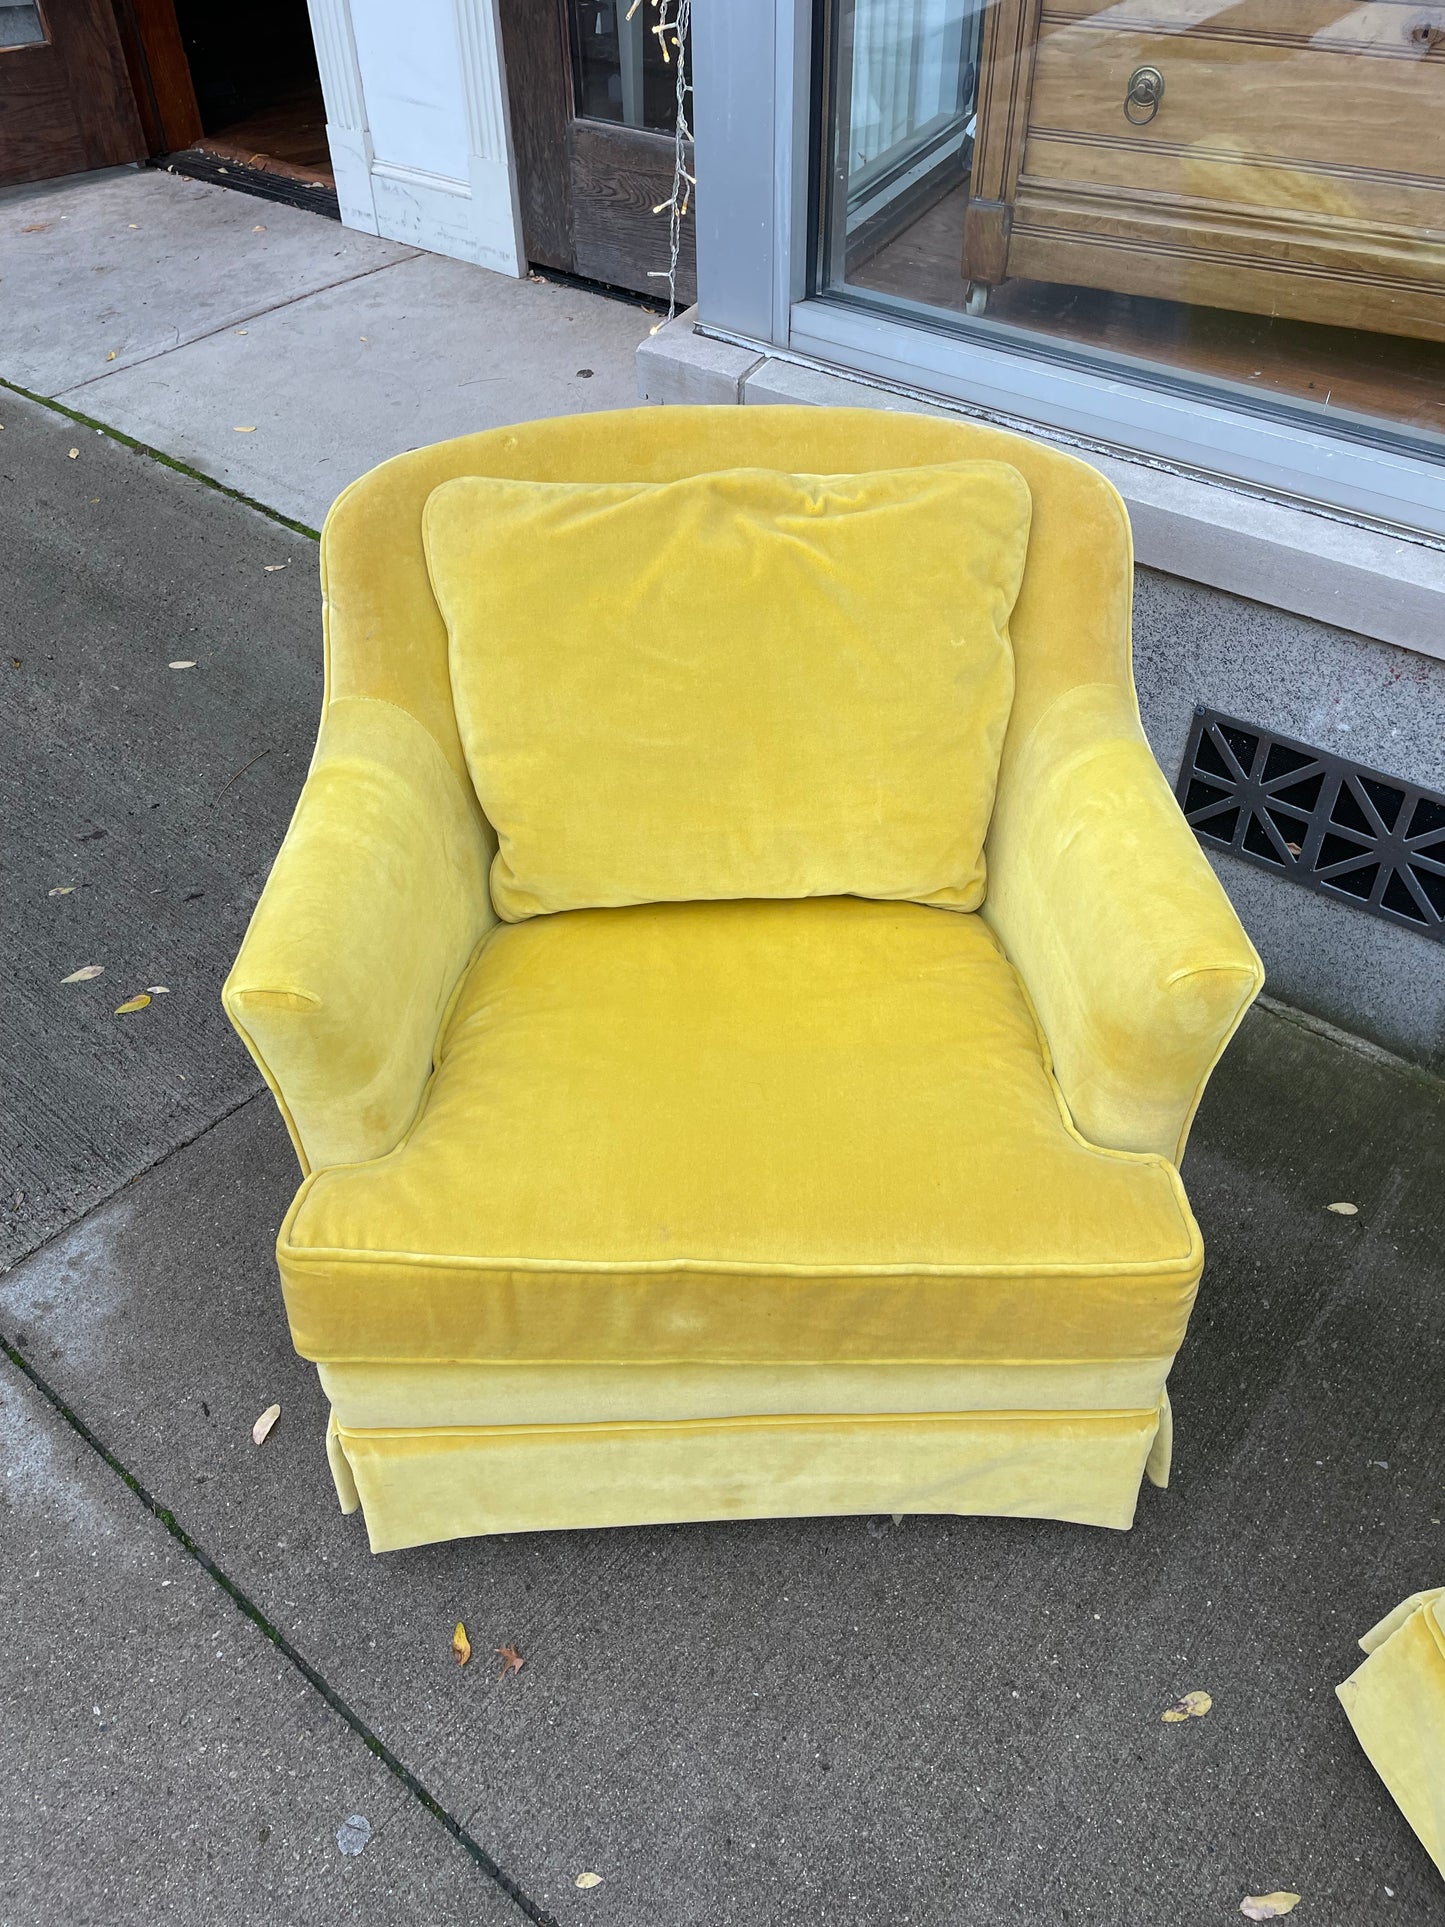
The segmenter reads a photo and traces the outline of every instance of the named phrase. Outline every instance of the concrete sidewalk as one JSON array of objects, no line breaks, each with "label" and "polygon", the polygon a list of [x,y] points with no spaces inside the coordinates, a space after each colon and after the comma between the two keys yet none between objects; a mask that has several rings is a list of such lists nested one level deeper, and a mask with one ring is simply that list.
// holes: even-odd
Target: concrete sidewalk
[{"label": "concrete sidewalk", "polygon": [[437,440],[519,420],[637,403],[634,351],[660,317],[641,305],[546,279],[515,280],[349,230],[321,217],[159,171],[122,169],[0,194],[0,378],[123,432],[314,529],[345,484],[388,456]]},{"label": "concrete sidewalk", "polygon": [[[0,395],[0,605],[13,624],[5,676],[12,855],[4,904],[13,967],[7,1157],[10,1271],[0,1278],[0,1836],[0,1927],[141,1921],[613,1922],[618,1927],[957,1927],[1232,1922],[1243,1894],[1292,1887],[1310,1926],[1439,1920],[1440,1880],[1360,1752],[1332,1695],[1366,1626],[1445,1567],[1445,1451],[1429,1360],[1445,1346],[1445,1093],[1427,1078],[1267,1010],[1252,1015],[1208,1092],[1185,1173],[1211,1259],[1175,1379],[1176,1475],[1168,1493],[1145,1489],[1131,1535],[991,1519],[821,1520],[507,1537],[371,1558],[360,1521],[339,1515],[321,1449],[325,1402],[288,1340],[270,1245],[298,1174],[278,1116],[218,1011],[218,988],[302,780],[319,696],[315,545],[261,512],[37,403]],[[304,214],[342,251],[324,288],[277,253],[265,312],[296,415],[237,484],[283,514],[314,523],[323,492],[384,452],[480,421],[404,431],[416,368],[459,367],[457,314],[420,311],[399,328],[391,380],[329,389],[326,307],[418,266],[400,250],[357,268],[356,238]],[[221,274],[191,271],[212,293],[169,347],[144,307],[146,269],[120,303],[147,358],[86,381],[81,337],[103,317],[65,299],[64,251],[47,270],[57,316],[29,336],[29,386],[117,422],[130,383],[173,384],[154,436],[204,415],[237,319]],[[624,401],[637,309],[463,269],[458,310],[512,314],[515,343],[538,302],[579,303],[552,366],[592,366],[598,401]],[[115,196],[186,193],[190,184],[125,173],[30,199],[121,234]],[[204,250],[285,212],[204,188]],[[172,453],[226,482],[223,435],[203,429]],[[514,376],[500,332],[477,368],[510,397],[543,393]],[[1195,1687],[1215,1696],[1208,1719],[1164,1727],[1160,1709]],[[134,1018],[111,1015],[122,996],[157,980],[170,988]],[[342,1854],[336,1830],[355,1812],[373,1829],[361,1855]],[[261,1449],[249,1427],[274,1400],[282,1420]],[[524,1670],[499,1681],[491,1653],[518,1646]],[[476,1652],[462,1671],[449,1651],[460,1618]],[[76,986],[57,980],[88,960],[107,974]]]},{"label": "concrete sidewalk", "polygon": [[[259,1920],[356,1927],[498,1927],[517,1918],[515,1908],[310,1684],[27,1381],[7,1365],[0,1379],[0,1425],[5,1467],[0,1535],[5,1658],[0,1922],[25,1927],[113,1927],[134,1921],[201,1922],[248,1927]],[[371,1831],[361,1855],[339,1853],[335,1834],[358,1812]]]}]

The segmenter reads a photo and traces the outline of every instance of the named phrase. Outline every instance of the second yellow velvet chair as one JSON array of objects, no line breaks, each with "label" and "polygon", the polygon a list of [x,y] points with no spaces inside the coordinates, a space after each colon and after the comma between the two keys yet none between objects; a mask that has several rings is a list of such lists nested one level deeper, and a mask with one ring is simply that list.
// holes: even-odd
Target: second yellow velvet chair
[{"label": "second yellow velvet chair", "polygon": [[225,992],[227,1009],[280,1104],[305,1175],[277,1247],[291,1333],[331,1399],[330,1462],[343,1506],[361,1504],[377,1551],[467,1534],[558,1527],[828,1513],[995,1512],[1127,1527],[1145,1469],[1162,1483],[1169,1463],[1168,1378],[1203,1263],[1177,1166],[1204,1082],[1262,981],[1258,960],[1143,740],[1130,673],[1131,550],[1125,510],[1107,481],[1074,457],[984,426],[876,411],[663,408],[540,422],[414,451],[365,476],[337,501],[323,535],[327,693],[313,769]]}]

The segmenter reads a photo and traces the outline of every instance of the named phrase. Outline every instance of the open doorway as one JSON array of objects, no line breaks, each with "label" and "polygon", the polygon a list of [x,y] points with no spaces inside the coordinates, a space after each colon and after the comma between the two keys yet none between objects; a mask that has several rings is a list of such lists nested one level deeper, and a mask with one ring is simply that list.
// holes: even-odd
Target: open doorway
[{"label": "open doorway", "polygon": [[214,0],[175,0],[175,11],[194,88],[203,132],[191,152],[212,157],[222,167],[239,169],[310,189],[335,190],[326,132],[326,117],[306,0],[253,0],[245,7],[217,7]]}]

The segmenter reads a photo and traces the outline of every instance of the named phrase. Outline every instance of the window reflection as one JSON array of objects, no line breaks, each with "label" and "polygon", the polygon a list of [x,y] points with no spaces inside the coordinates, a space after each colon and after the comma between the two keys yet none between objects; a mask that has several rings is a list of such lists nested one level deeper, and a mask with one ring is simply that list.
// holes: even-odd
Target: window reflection
[{"label": "window reflection", "polygon": [[1445,150],[1445,7],[1390,0],[1016,0],[832,0],[829,10],[828,160],[823,232],[823,286],[951,314],[1003,340],[1022,332],[1172,370],[1182,377],[1397,426],[1445,443]]}]

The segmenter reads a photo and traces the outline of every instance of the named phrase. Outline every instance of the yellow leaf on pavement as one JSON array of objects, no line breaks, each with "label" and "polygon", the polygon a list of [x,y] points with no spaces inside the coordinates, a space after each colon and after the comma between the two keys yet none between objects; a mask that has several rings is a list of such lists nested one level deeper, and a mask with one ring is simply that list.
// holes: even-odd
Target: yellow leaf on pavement
[{"label": "yellow leaf on pavement", "polygon": [[60,980],[65,984],[89,981],[104,973],[104,967],[93,964],[84,965]]},{"label": "yellow leaf on pavement", "polygon": [[78,458],[79,451],[78,448],[72,448],[68,450],[68,458],[73,460]]},{"label": "yellow leaf on pavement", "polygon": [[1331,1203],[1326,1207],[1329,1212],[1342,1216],[1350,1217],[1358,1214],[1358,1206],[1351,1202],[1342,1201]]},{"label": "yellow leaf on pavement", "polygon": [[195,659],[182,659],[169,662],[167,667],[173,670],[187,670],[196,666]]},{"label": "yellow leaf on pavement", "polygon": [[1212,1698],[1207,1692],[1195,1690],[1185,1694],[1161,1714],[1161,1720],[1165,1723],[1180,1723],[1192,1718],[1203,1718],[1212,1708]]},{"label": "yellow leaf on pavement", "polygon": [[54,886],[46,893],[51,897],[55,897],[73,893],[74,886]]},{"label": "yellow leaf on pavement", "polygon": [[151,1003],[152,999],[148,993],[141,993],[124,1002],[116,1008],[114,1014],[118,1015],[135,1013],[145,1008]]},{"label": "yellow leaf on pavement", "polygon": [[1290,1891],[1279,1890],[1260,1896],[1248,1896],[1241,1902],[1239,1912],[1248,1919],[1258,1921],[1275,1919],[1291,1913],[1300,1901],[1301,1895]]},{"label": "yellow leaf on pavement", "polygon": [[236,425],[233,431],[239,433],[250,433],[255,432],[255,425]]},{"label": "yellow leaf on pavement", "polygon": [[278,1402],[267,1407],[254,1423],[251,1434],[254,1444],[259,1446],[265,1442],[280,1416],[281,1408]]},{"label": "yellow leaf on pavement", "polygon": [[584,1871],[575,1878],[575,1886],[580,1889],[589,1889],[594,1888],[602,1884],[602,1876],[596,1872]]},{"label": "yellow leaf on pavement", "polygon": [[458,1666],[465,1666],[471,1656],[472,1649],[463,1623],[458,1621],[452,1641],[452,1649]]}]

